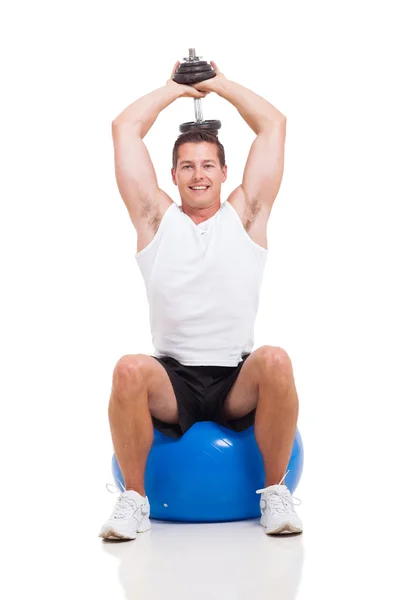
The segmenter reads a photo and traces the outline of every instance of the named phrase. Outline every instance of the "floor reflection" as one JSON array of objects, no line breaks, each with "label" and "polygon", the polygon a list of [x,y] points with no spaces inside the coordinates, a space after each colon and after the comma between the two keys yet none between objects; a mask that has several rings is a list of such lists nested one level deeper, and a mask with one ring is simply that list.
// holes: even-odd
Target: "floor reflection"
[{"label": "floor reflection", "polygon": [[180,600],[217,599],[233,598],[237,600],[254,600],[270,598],[274,600],[295,600],[303,569],[303,535],[271,537],[264,534],[258,519],[234,523],[192,524],[182,524],[153,521],[153,530],[139,535],[134,542],[100,542],[105,552],[114,556],[120,561],[119,576],[127,600],[162,598]]}]

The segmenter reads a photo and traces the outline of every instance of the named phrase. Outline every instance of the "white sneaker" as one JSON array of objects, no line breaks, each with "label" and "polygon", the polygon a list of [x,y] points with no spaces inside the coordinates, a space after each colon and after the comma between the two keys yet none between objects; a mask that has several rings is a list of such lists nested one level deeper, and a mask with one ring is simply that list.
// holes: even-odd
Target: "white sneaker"
[{"label": "white sneaker", "polygon": [[[295,511],[293,499],[286,485],[279,484],[255,491],[261,495],[260,501],[261,517],[261,526],[265,528],[265,534],[297,533],[301,533],[303,530],[302,522]],[[298,504],[302,503],[298,500]]]},{"label": "white sneaker", "polygon": [[[112,514],[108,520],[103,525],[98,536],[105,539],[111,539],[132,540],[136,539],[137,533],[141,533],[151,529],[150,514],[150,505],[147,497],[141,496],[138,492],[131,490],[127,490],[120,494]],[[109,487],[109,483],[106,488],[110,491]],[[118,488],[115,489],[119,492]]]}]

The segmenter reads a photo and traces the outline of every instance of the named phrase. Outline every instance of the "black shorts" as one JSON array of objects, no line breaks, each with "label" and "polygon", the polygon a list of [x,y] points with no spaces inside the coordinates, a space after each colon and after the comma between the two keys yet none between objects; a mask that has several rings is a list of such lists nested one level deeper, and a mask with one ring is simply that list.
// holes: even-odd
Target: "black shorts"
[{"label": "black shorts", "polygon": [[236,380],[245,361],[250,354],[242,356],[242,361],[236,367],[214,366],[189,366],[183,365],[173,358],[167,356],[159,358],[153,356],[165,369],[171,382],[177,400],[179,415],[179,424],[169,424],[152,417],[154,428],[172,438],[179,438],[195,423],[201,421],[213,421],[235,431],[243,431],[254,423],[255,409],[243,417],[228,421],[223,414],[223,405],[225,400]]}]

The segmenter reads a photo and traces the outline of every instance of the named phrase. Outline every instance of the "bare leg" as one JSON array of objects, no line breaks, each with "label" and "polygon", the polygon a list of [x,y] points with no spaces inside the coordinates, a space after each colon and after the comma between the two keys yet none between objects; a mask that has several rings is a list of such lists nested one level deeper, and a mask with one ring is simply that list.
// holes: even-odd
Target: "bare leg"
[{"label": "bare leg", "polygon": [[288,355],[282,348],[270,346],[262,346],[251,354],[245,362],[234,385],[225,402],[224,409],[227,419],[234,419],[242,417],[256,408],[255,424],[254,428],[256,440],[263,458],[266,474],[265,487],[279,483],[285,475],[290,458],[296,431],[298,412],[298,400],[291,361]]},{"label": "bare leg", "polygon": [[298,416],[298,399],[293,374],[289,360],[281,357],[265,371],[265,376],[260,378],[259,387],[259,395],[255,419],[255,435],[264,463],[266,475],[265,487],[280,483],[286,472],[290,458],[294,441]]},{"label": "bare leg", "polygon": [[113,372],[113,384],[109,407],[109,419],[113,444],[117,460],[124,478],[126,490],[134,490],[145,496],[144,476],[148,456],[153,440],[154,432],[151,415],[165,422],[178,423],[178,410],[175,396],[168,376],[164,368],[154,358],[144,355],[126,355],[118,362]]}]

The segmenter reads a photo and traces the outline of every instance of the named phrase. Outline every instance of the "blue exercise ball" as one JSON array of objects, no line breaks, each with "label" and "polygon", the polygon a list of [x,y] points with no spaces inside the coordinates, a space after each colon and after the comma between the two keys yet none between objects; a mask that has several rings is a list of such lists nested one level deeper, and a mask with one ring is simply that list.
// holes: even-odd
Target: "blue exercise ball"
[{"label": "blue exercise ball", "polygon": [[[241,432],[236,432],[212,422],[197,422],[180,439],[173,439],[155,430],[153,444],[149,455],[145,473],[145,486],[151,509],[151,518],[169,521],[192,522],[216,522],[242,520],[258,517],[260,513],[259,502],[260,496],[256,494],[256,490],[264,487],[264,465],[255,438],[253,426]],[[298,484],[303,468],[303,446],[300,434],[297,430],[288,467],[289,472],[284,481],[292,494]],[[112,460],[112,471],[115,482],[119,489],[123,492],[124,480],[114,453]]]}]

